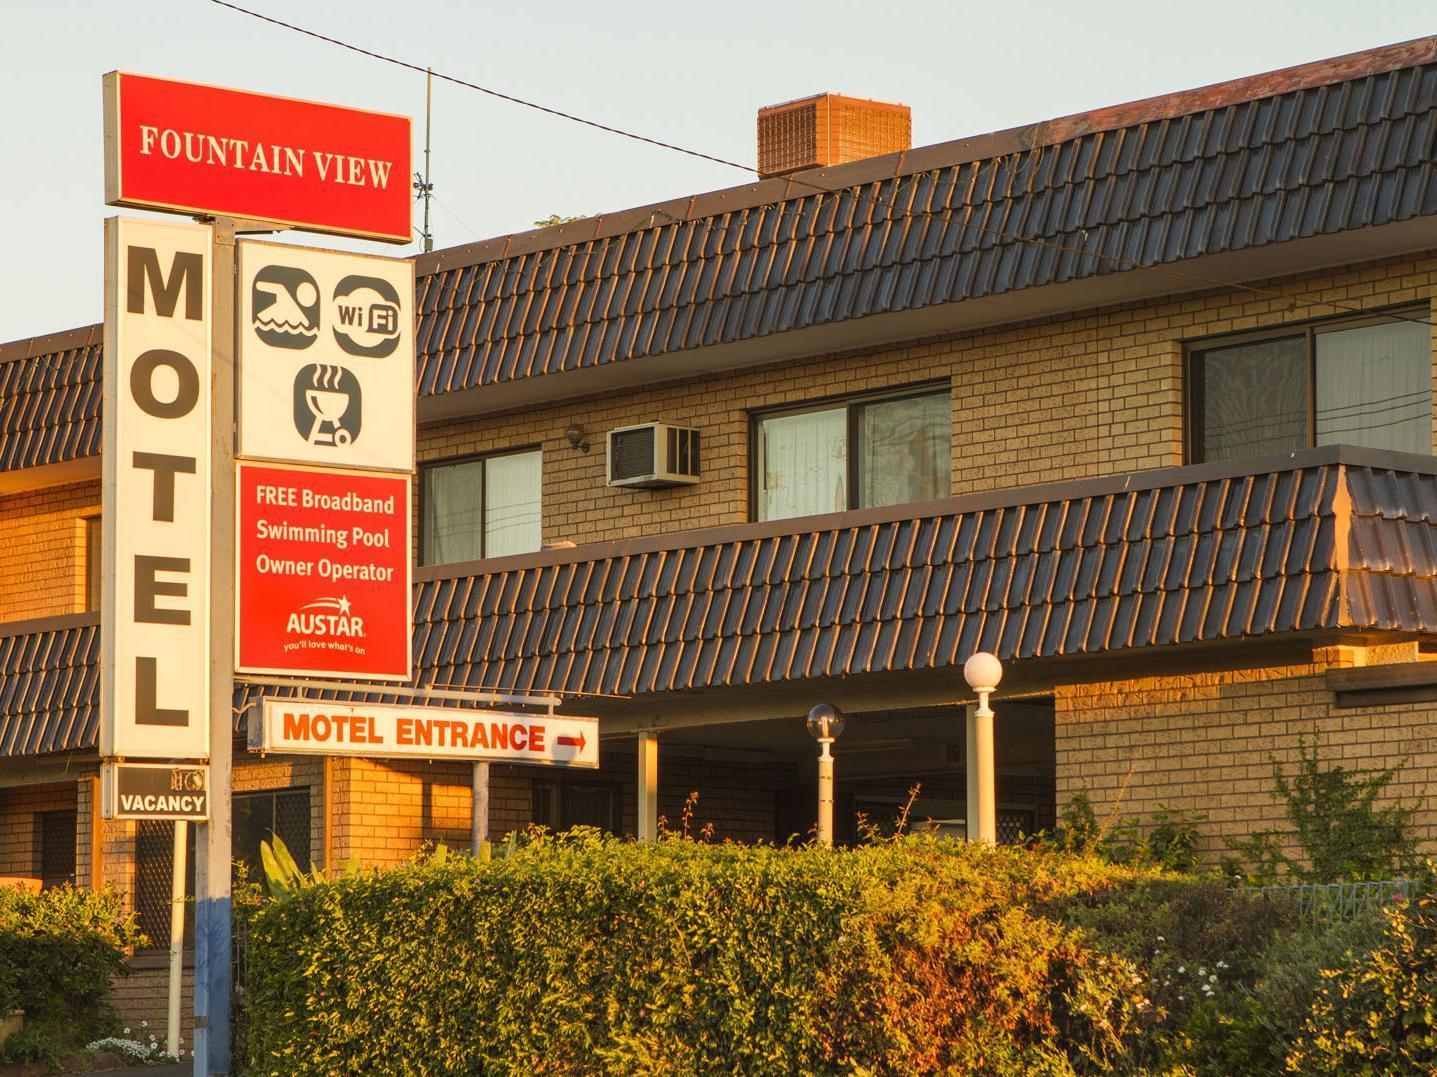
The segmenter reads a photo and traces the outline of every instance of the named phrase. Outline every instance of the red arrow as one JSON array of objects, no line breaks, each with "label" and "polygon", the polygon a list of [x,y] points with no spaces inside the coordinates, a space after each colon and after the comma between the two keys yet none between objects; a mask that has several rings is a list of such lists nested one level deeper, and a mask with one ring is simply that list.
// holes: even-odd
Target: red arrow
[{"label": "red arrow", "polygon": [[555,738],[557,745],[564,746],[577,747],[581,752],[585,744],[585,738],[582,730],[577,737],[572,736],[560,735]]}]

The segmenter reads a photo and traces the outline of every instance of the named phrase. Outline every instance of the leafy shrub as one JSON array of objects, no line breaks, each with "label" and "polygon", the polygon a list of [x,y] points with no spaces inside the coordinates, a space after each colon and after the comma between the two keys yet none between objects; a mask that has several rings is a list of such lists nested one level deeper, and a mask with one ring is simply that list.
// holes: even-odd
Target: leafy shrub
[{"label": "leafy shrub", "polygon": [[985,847],[920,836],[854,850],[717,846],[672,839],[637,846],[578,830],[560,838],[534,836],[510,854],[485,862],[459,856],[419,861],[395,870],[296,884],[249,916],[249,1056],[255,1072],[810,1073],[1088,1073],[1109,1071],[1126,1053],[1147,1002],[1131,961],[1093,946],[1083,932],[1046,913],[1057,901],[1142,880],[1141,873],[1055,852]]},{"label": "leafy shrub", "polygon": [[1064,807],[1054,831],[1043,836],[1045,843],[1074,853],[1097,856],[1112,863],[1155,867],[1165,871],[1186,872],[1194,869],[1200,836],[1198,824],[1206,821],[1206,815],[1162,805],[1152,814],[1146,827],[1135,817],[1120,818],[1117,804],[1106,821],[1100,823],[1086,790],[1078,790]]},{"label": "leafy shrub", "polygon": [[1166,877],[1139,879],[1125,885],[1067,896],[1052,904],[1052,914],[1063,923],[1081,929],[1091,942],[1128,960],[1137,970],[1150,1005],[1143,1010],[1140,1036],[1133,1038],[1123,1062],[1129,1072],[1166,1071],[1184,1065],[1200,1073],[1260,1072],[1207,1067],[1206,1062],[1223,1054],[1229,1033],[1222,1016],[1239,1003],[1243,988],[1261,977],[1270,945],[1290,930],[1295,916],[1286,906],[1256,901],[1230,890],[1216,880]]},{"label": "leafy shrub", "polygon": [[1323,970],[1343,967],[1358,955],[1365,954],[1382,936],[1382,920],[1372,916],[1364,916],[1352,922],[1326,922],[1319,925],[1304,925],[1275,937],[1263,953],[1260,966],[1250,983],[1240,985],[1213,1017],[1213,1025],[1194,1038],[1189,1056],[1199,1061],[1198,1071],[1219,1074],[1279,1074],[1324,981]]},{"label": "leafy shrub", "polygon": [[108,1004],[112,978],[126,969],[126,953],[142,941],[133,915],[124,913],[119,894],[113,891],[96,892],[67,886],[34,893],[15,887],[0,887],[0,1013],[25,1009],[25,1029],[7,1041],[0,1053],[6,1061],[40,1060],[53,1062],[67,1046],[92,1040],[110,1031],[111,1019]]},{"label": "leafy shrub", "polygon": [[[1242,840],[1228,839],[1229,847],[1241,860],[1228,859],[1223,867],[1228,875],[1241,875],[1254,886],[1275,883],[1283,873],[1301,883],[1324,883],[1389,879],[1412,871],[1417,858],[1417,842],[1413,827],[1414,809],[1401,804],[1376,805],[1401,768],[1375,770],[1322,764],[1316,751],[1301,740],[1299,765],[1290,779],[1275,758],[1272,765],[1276,792],[1284,802],[1292,834],[1261,830]],[[1301,848],[1306,861],[1288,857],[1281,847],[1289,836]]]},{"label": "leafy shrub", "polygon": [[1366,953],[1323,971],[1324,982],[1286,1062],[1289,1072],[1338,1074],[1437,1073],[1437,950],[1437,894],[1430,885],[1430,864],[1426,884],[1413,901],[1397,899],[1387,912],[1381,940]]}]

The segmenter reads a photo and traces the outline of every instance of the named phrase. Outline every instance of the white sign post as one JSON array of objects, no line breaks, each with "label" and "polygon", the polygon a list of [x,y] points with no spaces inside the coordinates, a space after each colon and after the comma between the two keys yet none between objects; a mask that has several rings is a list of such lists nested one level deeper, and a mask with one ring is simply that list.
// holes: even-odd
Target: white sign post
[{"label": "white sign post", "polygon": [[102,757],[203,760],[209,756],[210,566],[211,320],[211,228],[205,225],[113,218],[106,221],[106,289],[102,522],[104,530],[100,753]]}]

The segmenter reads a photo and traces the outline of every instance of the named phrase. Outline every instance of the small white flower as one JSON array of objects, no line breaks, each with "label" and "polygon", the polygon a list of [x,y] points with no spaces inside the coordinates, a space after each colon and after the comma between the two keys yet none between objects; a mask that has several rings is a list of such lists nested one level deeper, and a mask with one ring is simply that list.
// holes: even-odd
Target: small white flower
[{"label": "small white flower", "polygon": [[123,1030],[123,1034],[127,1035],[131,1034],[131,1028],[126,1026]]},{"label": "small white flower", "polygon": [[1160,935],[1156,937],[1159,943],[1165,942],[1165,937]]},{"label": "small white flower", "polygon": [[1178,974],[1185,974],[1185,966],[1179,966],[1177,970]]},{"label": "small white flower", "polygon": [[1198,971],[1198,975],[1201,976],[1207,975],[1207,971],[1205,967],[1199,967]]},{"label": "small white flower", "polygon": [[1218,978],[1216,974],[1209,975],[1209,983],[1215,983]]},{"label": "small white flower", "polygon": [[143,1019],[140,1023],[140,1027],[143,1029],[148,1027],[148,1021]]}]

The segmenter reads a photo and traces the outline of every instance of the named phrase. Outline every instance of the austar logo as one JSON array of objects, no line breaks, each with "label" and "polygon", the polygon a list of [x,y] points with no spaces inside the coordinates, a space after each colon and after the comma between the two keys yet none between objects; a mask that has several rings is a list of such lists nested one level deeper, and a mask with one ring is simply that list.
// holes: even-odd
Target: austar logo
[{"label": "austar logo", "polygon": [[317,598],[289,615],[286,627],[288,633],[312,637],[365,638],[364,619],[350,613],[351,605],[346,595]]}]

